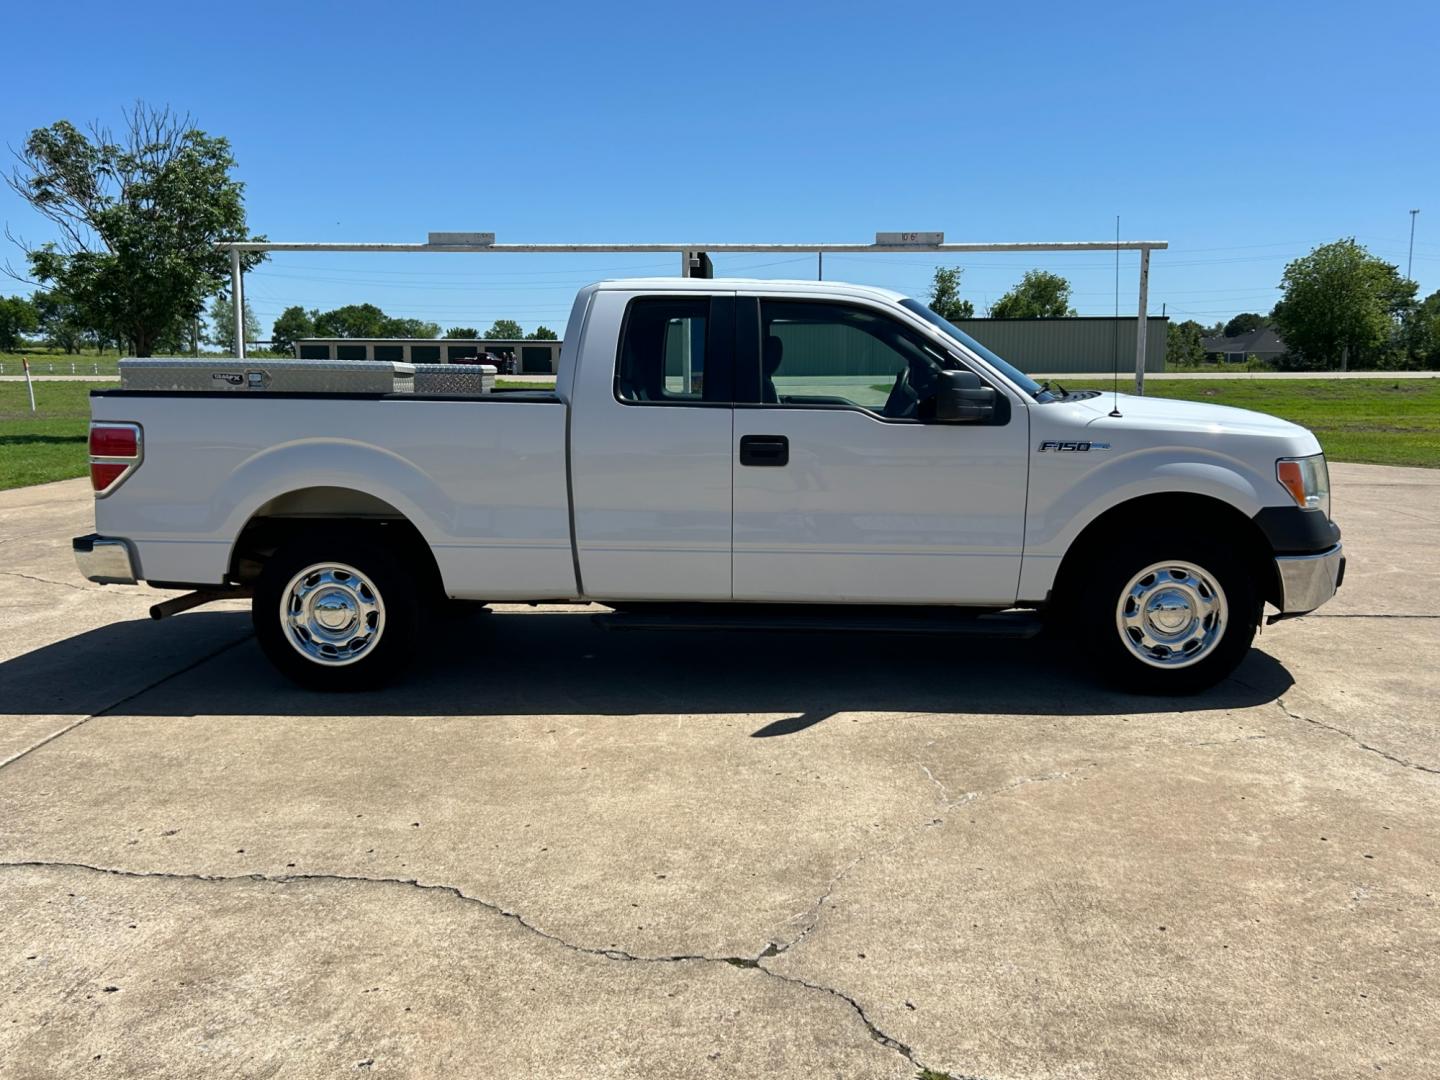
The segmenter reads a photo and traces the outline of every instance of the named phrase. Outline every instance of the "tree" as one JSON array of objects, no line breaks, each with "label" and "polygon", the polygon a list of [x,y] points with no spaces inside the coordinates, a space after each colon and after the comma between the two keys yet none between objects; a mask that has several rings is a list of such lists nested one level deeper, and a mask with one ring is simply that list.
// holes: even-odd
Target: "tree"
[{"label": "tree", "polygon": [[[136,356],[150,356],[159,342],[200,314],[206,300],[229,279],[229,254],[215,248],[216,241],[244,239],[247,235],[242,184],[230,176],[235,164],[227,139],[208,136],[185,117],[138,103],[125,116],[125,130],[119,138],[97,123],[84,134],[66,120],[32,131],[17,156],[20,163],[5,178],[11,188],[60,231],[60,240],[25,250],[32,277],[63,292],[74,301],[88,326],[129,342]],[[265,256],[251,252],[241,260],[248,268]]]},{"label": "tree", "polygon": [[375,338],[387,336],[385,329],[390,320],[380,308],[372,304],[366,303],[357,305],[348,305],[319,314],[314,319],[315,335],[319,337],[338,338]]},{"label": "tree", "polygon": [[35,331],[39,326],[39,315],[35,305],[30,299],[19,296],[12,297],[0,297],[0,351],[7,352],[17,351],[21,344],[21,335]]},{"label": "tree", "polygon": [[1042,269],[1026,271],[1021,282],[1005,294],[990,308],[989,315],[993,318],[1055,318],[1075,316],[1076,312],[1070,305],[1071,287],[1066,278]]},{"label": "tree", "polygon": [[1404,347],[1405,366],[1414,369],[1428,369],[1440,365],[1440,291],[1436,291],[1417,304],[1412,305],[1406,313],[1402,326],[1402,336]]},{"label": "tree", "polygon": [[1272,323],[1287,345],[1289,363],[1312,369],[1333,369],[1341,366],[1372,367],[1386,362],[1397,348],[1396,322],[1412,306],[1417,286],[1400,275],[1397,267],[1375,257],[1352,238],[1321,246],[1286,266],[1281,280],[1282,298],[1271,314]]},{"label": "tree", "polygon": [[526,336],[526,340],[535,340],[554,341],[559,340],[558,334],[546,326],[540,325],[533,332]]},{"label": "tree", "polygon": [[935,267],[928,307],[941,317],[951,321],[973,318],[974,314],[973,302],[960,298],[960,283],[963,272],[962,267]]},{"label": "tree", "polygon": [[487,340],[515,340],[523,338],[523,330],[518,322],[508,319],[497,319],[483,336]]},{"label": "tree", "polygon": [[[229,295],[221,293],[213,299],[208,315],[208,326],[205,340],[210,344],[219,346],[230,355],[237,355],[234,337],[234,307]],[[256,341],[261,337],[260,324],[247,298],[244,303],[244,333],[247,341]]]},{"label": "tree", "polygon": [[271,337],[273,347],[276,351],[293,352],[295,343],[298,339],[316,336],[315,324],[319,314],[318,310],[307,310],[297,304],[285,309],[273,325]]},{"label": "tree", "polygon": [[1167,328],[1166,361],[1167,365],[1182,366],[1196,366],[1206,361],[1202,341],[1206,329],[1194,320],[1186,320],[1180,323],[1170,323]]},{"label": "tree", "polygon": [[480,336],[477,329],[470,327],[452,327],[445,332],[445,338],[450,339],[478,339]]},{"label": "tree", "polygon": [[386,318],[383,327],[382,337],[436,339],[440,337],[440,328],[438,324],[413,318]]},{"label": "tree", "polygon": [[86,325],[82,313],[72,299],[58,290],[36,292],[33,298],[39,321],[39,329],[50,345],[63,349],[66,354],[77,354],[87,338],[92,339],[96,337],[91,328]]},{"label": "tree", "polygon": [[1234,337],[1264,328],[1269,325],[1269,320],[1264,316],[1257,313],[1240,313],[1235,316],[1224,325],[1222,333],[1226,337]]}]

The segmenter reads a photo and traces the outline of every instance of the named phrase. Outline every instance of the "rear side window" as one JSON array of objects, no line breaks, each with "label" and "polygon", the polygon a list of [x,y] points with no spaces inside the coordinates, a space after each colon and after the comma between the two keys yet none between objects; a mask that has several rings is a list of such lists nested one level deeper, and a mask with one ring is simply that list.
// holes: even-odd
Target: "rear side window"
[{"label": "rear side window", "polygon": [[615,396],[622,402],[637,404],[731,403],[730,375],[733,344],[733,301],[727,298],[677,296],[633,299],[628,307],[622,331],[615,381]]}]

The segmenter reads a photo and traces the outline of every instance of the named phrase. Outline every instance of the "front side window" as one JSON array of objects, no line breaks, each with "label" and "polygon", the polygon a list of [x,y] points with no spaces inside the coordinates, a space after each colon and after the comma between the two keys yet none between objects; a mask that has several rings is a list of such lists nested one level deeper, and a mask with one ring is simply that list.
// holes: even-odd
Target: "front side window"
[{"label": "front side window", "polygon": [[933,399],[942,356],[894,320],[865,308],[835,303],[762,299],[760,303],[761,339],[760,403],[792,407],[841,406],[859,407],[891,419],[915,419],[923,402]]},{"label": "front side window", "polygon": [[614,391],[619,401],[633,403],[728,401],[728,391],[712,378],[707,386],[707,360],[710,325],[710,297],[655,297],[636,299],[630,303],[623,326]]}]

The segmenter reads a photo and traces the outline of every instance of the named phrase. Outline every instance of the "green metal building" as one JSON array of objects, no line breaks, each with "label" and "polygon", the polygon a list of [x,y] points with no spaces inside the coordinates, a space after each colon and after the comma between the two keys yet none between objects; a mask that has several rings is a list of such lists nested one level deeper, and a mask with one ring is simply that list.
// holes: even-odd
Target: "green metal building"
[{"label": "green metal building", "polygon": [[[1118,367],[1121,374],[1135,371],[1137,320],[1133,317],[1080,317],[1043,319],[1001,319],[979,318],[958,321],[956,325],[1003,358],[1029,374],[1108,374]],[[1145,371],[1164,372],[1168,317],[1147,318]]]}]

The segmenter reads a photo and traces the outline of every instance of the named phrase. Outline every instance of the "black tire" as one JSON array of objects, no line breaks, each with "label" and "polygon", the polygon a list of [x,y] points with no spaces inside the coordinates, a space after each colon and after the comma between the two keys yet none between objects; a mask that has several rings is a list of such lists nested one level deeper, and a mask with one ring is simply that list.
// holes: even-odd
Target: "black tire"
[{"label": "black tire", "polygon": [[[1160,695],[1189,695],[1211,687],[1230,674],[1250,651],[1263,607],[1253,574],[1239,545],[1225,544],[1224,538],[1198,537],[1188,532],[1160,530],[1115,538],[1082,566],[1070,609],[1070,622],[1104,679],[1127,692]],[[1156,647],[1133,625],[1122,631],[1118,609],[1130,583],[1144,571],[1159,564],[1184,564],[1202,571],[1200,597],[1208,603],[1206,584],[1217,585],[1223,597],[1223,616],[1218,634],[1210,639],[1203,618],[1191,623],[1192,633],[1202,636],[1193,649],[1200,659],[1187,659],[1184,649],[1172,649],[1163,643]],[[1138,588],[1154,591],[1185,579],[1163,571],[1144,578]],[[1126,613],[1139,612],[1140,606],[1129,602]]]},{"label": "black tire", "polygon": [[[290,679],[306,688],[324,691],[371,690],[391,681],[412,661],[418,640],[423,604],[423,584],[391,550],[364,537],[349,537],[337,532],[324,532],[288,543],[269,558],[257,582],[252,603],[252,621],[258,642],[269,660]],[[291,603],[289,596],[292,581],[305,569],[318,566],[352,568],[359,577],[343,572],[333,576],[331,590],[343,598],[335,606],[343,609],[351,592],[360,597],[354,613],[358,620],[370,617],[361,610],[366,594],[379,600],[374,626],[378,631],[352,630],[350,642],[360,641],[354,654],[339,652],[327,659],[312,659],[300,642],[307,637],[282,623],[282,610]],[[316,574],[309,580],[323,584],[329,579]],[[313,652],[326,648],[310,638]]]}]

